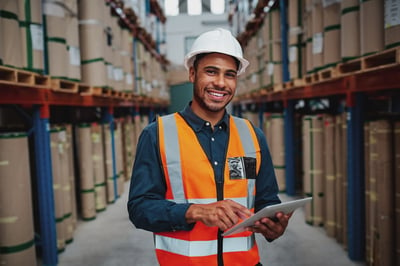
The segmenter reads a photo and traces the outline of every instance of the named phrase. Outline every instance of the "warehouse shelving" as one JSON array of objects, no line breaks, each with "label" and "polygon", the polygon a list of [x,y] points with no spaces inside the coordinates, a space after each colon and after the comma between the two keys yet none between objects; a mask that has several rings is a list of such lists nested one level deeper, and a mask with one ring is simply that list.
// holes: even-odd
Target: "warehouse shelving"
[{"label": "warehouse shelving", "polygon": [[[382,97],[391,101],[393,110],[400,110],[400,47],[398,47],[370,57],[372,61],[376,59],[377,65],[371,64],[365,69],[360,68],[366,59],[362,58],[343,66],[349,66],[350,70],[322,79],[313,79],[311,75],[290,82],[290,78],[288,74],[288,49],[282,49],[282,64],[283,82],[272,87],[265,88],[237,97],[234,101],[234,111],[240,114],[242,105],[248,103],[257,104],[259,112],[260,124],[262,125],[263,114],[271,103],[279,103],[283,106],[285,139],[286,188],[286,194],[295,195],[296,191],[294,134],[295,108],[296,102],[300,100],[341,98],[345,101],[348,113],[347,120],[347,156],[348,168],[347,172],[348,182],[347,204],[348,222],[348,254],[350,259],[360,261],[365,260],[365,198],[364,161],[364,138],[363,127],[365,119],[365,115],[368,110],[366,103],[368,97]],[[281,14],[282,47],[288,47],[286,38],[288,30],[286,15],[286,1],[259,1],[254,10],[254,17],[247,23],[246,30],[237,37],[244,47],[261,26],[267,2],[274,2],[274,8],[279,6]],[[354,70],[350,68],[356,66]]]},{"label": "warehouse shelving", "polygon": [[107,106],[118,107],[165,107],[167,103],[159,100],[141,96],[126,95],[124,96],[112,96],[90,95],[83,95],[76,93],[69,93],[53,91],[50,87],[25,85],[23,84],[12,84],[8,82],[4,82],[0,81],[0,104],[26,104],[51,105],[68,106],[103,107]]},{"label": "warehouse shelving", "polygon": [[[116,92],[110,89],[95,88],[76,82],[57,80],[53,80],[48,76],[12,68],[0,66],[0,107],[14,106],[28,118],[31,126],[29,131],[33,137],[34,159],[37,182],[37,190],[38,218],[40,235],[35,241],[39,247],[42,265],[58,265],[58,256],[55,217],[55,207],[52,174],[50,142],[50,125],[52,116],[58,116],[56,107],[71,109],[89,108],[102,110],[101,118],[103,122],[110,124],[112,146],[114,178],[116,174],[115,149],[113,130],[113,122],[116,115],[126,114],[134,117],[141,113],[149,116],[152,120],[156,112],[163,112],[168,104],[167,101],[146,96],[129,93]],[[133,49],[135,50],[138,41],[142,43],[146,50],[164,67],[169,63],[164,56],[158,52],[158,44],[145,29],[140,26],[137,21],[131,19],[136,17],[133,11],[123,9],[122,1],[106,0],[114,14],[119,17],[120,25],[126,27],[132,32],[133,40]],[[153,12],[161,22],[165,24],[165,18],[157,1],[148,1],[147,12]],[[68,87],[64,89],[59,85],[54,85],[54,81],[64,82],[72,86],[73,90]],[[118,197],[116,180],[114,180],[115,197]]]}]

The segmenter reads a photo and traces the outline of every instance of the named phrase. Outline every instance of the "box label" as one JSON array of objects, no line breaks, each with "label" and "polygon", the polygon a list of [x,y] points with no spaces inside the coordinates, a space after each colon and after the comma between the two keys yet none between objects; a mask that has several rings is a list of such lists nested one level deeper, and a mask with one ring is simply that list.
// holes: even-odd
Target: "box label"
[{"label": "box label", "polygon": [[398,25],[400,25],[400,0],[386,0],[385,3],[385,28],[389,28]]}]

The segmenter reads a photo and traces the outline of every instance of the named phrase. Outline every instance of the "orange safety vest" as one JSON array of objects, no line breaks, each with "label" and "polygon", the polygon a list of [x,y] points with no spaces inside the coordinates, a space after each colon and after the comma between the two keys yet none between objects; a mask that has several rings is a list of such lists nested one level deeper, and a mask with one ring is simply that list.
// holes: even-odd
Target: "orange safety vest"
[{"label": "orange safety vest", "polygon": [[[175,113],[157,118],[160,154],[167,186],[166,199],[179,203],[190,203],[205,204],[217,201],[217,192],[213,169],[193,130],[179,114]],[[208,227],[201,222],[196,222],[193,229],[189,231],[180,231],[155,233],[155,244],[156,254],[160,265],[218,265],[218,227]],[[236,117],[230,116],[229,129],[230,135],[226,158],[244,157],[251,157],[256,159],[256,174],[260,167],[261,158],[259,144],[254,130],[249,121]],[[228,236],[223,238],[223,260],[225,265],[256,265],[259,261],[259,254],[254,234],[249,231]],[[254,212],[255,190],[255,179],[230,179],[229,174],[229,167],[226,159],[224,169],[223,199],[231,199],[245,206]]]}]

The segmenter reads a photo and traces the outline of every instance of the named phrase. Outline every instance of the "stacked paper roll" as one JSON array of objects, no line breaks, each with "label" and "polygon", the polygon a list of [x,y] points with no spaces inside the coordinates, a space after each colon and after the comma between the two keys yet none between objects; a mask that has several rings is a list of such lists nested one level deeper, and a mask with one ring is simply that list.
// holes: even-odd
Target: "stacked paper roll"
[{"label": "stacked paper roll", "polygon": [[77,0],[65,0],[66,10],[67,8],[66,17],[66,22],[65,20],[67,30],[66,37],[67,46],[68,54],[68,73],[67,75],[69,79],[80,82],[81,78],[81,68],[80,45],[79,37],[78,16],[78,7]]},{"label": "stacked paper roll", "polygon": [[106,182],[107,198],[107,203],[114,203],[115,201],[116,196],[115,189],[117,181],[116,176],[114,173],[112,149],[111,128],[109,123],[103,123],[102,126],[103,136],[104,162]]},{"label": "stacked paper roll", "polygon": [[36,265],[36,257],[34,235],[33,206],[32,201],[29,158],[28,139],[26,133],[2,133],[0,136],[0,201],[0,245],[1,249],[0,256],[0,265]]},{"label": "stacked paper roll", "polygon": [[377,52],[382,51],[384,48],[384,1],[380,0],[371,0],[367,1],[360,1],[360,43],[361,55],[365,56],[366,55]]},{"label": "stacked paper roll", "polygon": [[87,0],[85,1],[79,1],[79,31],[81,63],[82,63],[81,68],[82,82],[92,86],[101,87],[107,87],[108,83],[105,61],[105,47],[107,40],[107,36],[104,27],[104,15],[106,7],[103,3],[99,4],[98,0]]},{"label": "stacked paper roll", "polygon": [[49,0],[45,0],[43,4],[44,22],[46,31],[45,32],[45,45],[47,53],[47,60],[46,64],[48,67],[48,74],[54,78],[68,79],[68,53],[66,40],[67,38],[67,30],[65,9],[63,5],[66,4],[64,0],[59,1]]},{"label": "stacked paper roll", "polygon": [[341,41],[340,38],[341,34],[340,15],[340,2],[335,2],[323,5],[323,24],[324,30],[323,53],[323,67],[330,67],[334,66],[341,61],[341,54],[340,45]]},{"label": "stacked paper roll", "polygon": [[24,66],[23,65],[21,54],[22,47],[21,42],[21,37],[19,24],[18,9],[18,2],[14,0],[2,0],[0,3],[0,40],[0,63],[6,65],[20,68]]},{"label": "stacked paper roll", "polygon": [[96,218],[95,184],[93,170],[92,144],[91,139],[91,129],[89,124],[81,124],[76,128],[78,159],[79,163],[79,167],[80,179],[79,186],[81,205],[81,211],[82,219],[87,220],[91,220]]},{"label": "stacked paper roll", "polygon": [[341,49],[340,47],[342,60],[348,60],[356,58],[360,56],[360,19],[359,0],[342,0],[341,3]]},{"label": "stacked paper roll", "polygon": [[91,135],[92,149],[93,167],[93,171],[95,183],[96,212],[105,211],[107,206],[106,193],[106,184],[104,168],[104,161],[103,138],[103,134],[101,125],[97,123],[91,123]]},{"label": "stacked paper roll", "polygon": [[21,45],[22,67],[28,70],[40,73],[43,73],[44,69],[44,62],[43,60],[44,52],[42,16],[42,0],[18,0],[19,11],[18,14],[20,22],[21,40]]}]

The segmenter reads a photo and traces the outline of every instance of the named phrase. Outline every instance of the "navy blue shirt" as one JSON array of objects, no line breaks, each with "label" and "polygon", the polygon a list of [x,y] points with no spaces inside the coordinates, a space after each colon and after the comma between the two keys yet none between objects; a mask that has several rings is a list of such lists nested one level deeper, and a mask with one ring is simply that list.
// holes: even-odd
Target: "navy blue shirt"
[{"label": "navy blue shirt", "polygon": [[[152,122],[141,133],[137,147],[135,161],[133,167],[129,193],[129,197],[127,205],[130,219],[135,226],[142,229],[154,232],[160,232],[180,230],[191,230],[194,224],[188,224],[185,219],[185,214],[190,204],[178,204],[165,199],[166,185],[162,168],[157,141],[157,126],[156,122]],[[198,117],[188,105],[180,113],[195,132],[198,139],[201,145],[208,157],[213,167],[215,175],[216,181],[223,181],[223,171],[225,156],[228,144],[229,114],[225,113],[223,119],[212,128],[210,123]],[[266,206],[281,202],[278,196],[278,188],[271,158],[264,134],[261,129],[255,127],[255,131],[261,148],[261,166],[258,174],[256,178],[256,189],[255,212]]]}]

